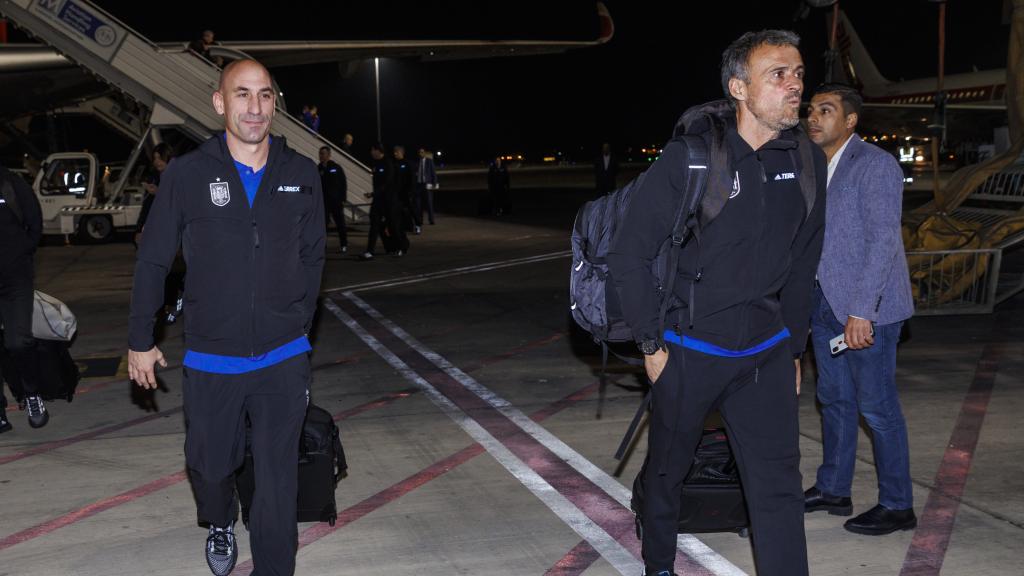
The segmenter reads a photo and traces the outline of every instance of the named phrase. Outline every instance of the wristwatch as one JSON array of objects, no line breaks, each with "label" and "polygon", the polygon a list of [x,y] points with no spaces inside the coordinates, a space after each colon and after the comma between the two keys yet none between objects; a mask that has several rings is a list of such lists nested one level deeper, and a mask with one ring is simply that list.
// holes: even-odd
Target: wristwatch
[{"label": "wristwatch", "polygon": [[638,342],[638,347],[641,352],[645,355],[652,355],[656,353],[659,349],[657,341],[653,339],[646,339]]}]

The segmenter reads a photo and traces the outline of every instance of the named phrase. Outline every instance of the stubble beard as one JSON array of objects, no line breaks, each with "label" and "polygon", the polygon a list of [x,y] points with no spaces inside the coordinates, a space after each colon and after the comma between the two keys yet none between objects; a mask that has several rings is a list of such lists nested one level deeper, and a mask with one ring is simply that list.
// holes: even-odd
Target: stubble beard
[{"label": "stubble beard", "polygon": [[783,103],[781,109],[777,110],[766,110],[759,105],[752,102],[748,107],[753,116],[763,125],[770,130],[777,133],[794,128],[799,122],[799,106],[791,115],[788,103]]},{"label": "stubble beard", "polygon": [[247,119],[245,113],[236,117],[234,124],[236,129],[234,134],[241,142],[252,145],[259,144],[266,139],[270,129],[271,118],[267,116],[260,116],[264,120],[264,124],[262,128],[247,128],[244,122]]}]

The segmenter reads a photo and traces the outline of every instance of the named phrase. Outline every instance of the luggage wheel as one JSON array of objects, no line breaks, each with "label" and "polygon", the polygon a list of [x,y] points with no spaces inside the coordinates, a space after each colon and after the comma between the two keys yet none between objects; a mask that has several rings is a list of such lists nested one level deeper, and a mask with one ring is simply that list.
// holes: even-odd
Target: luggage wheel
[{"label": "luggage wheel", "polygon": [[750,536],[750,531],[749,527],[744,527],[737,530],[737,532],[738,536],[742,538],[749,538]]},{"label": "luggage wheel", "polygon": [[332,515],[328,518],[328,522],[331,527],[334,527],[336,522],[336,516]]}]

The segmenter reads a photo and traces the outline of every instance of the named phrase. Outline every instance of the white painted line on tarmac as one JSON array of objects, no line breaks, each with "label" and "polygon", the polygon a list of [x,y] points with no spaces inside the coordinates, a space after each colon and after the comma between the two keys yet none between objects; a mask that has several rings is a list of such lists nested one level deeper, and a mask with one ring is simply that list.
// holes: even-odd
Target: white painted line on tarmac
[{"label": "white painted line on tarmac", "polygon": [[[453,365],[437,353],[429,349],[352,292],[346,292],[342,295],[354,303],[398,338],[466,388],[504,415],[526,433],[562,459],[627,509],[630,508],[631,490],[581,455],[508,402]],[[692,535],[680,534],[677,541],[678,549],[718,576],[748,576],[745,572]]]},{"label": "white painted line on tarmac", "polygon": [[393,287],[479,272],[494,270],[527,264],[564,258],[572,255],[570,250],[551,253],[451,269],[416,275],[407,276],[391,279],[356,284],[323,290],[326,293],[350,291],[354,292]]},{"label": "white painted line on tarmac", "polygon": [[329,298],[324,298],[323,305],[405,378],[420,388],[428,398],[471,437],[482,446],[521,483],[554,512],[558,517],[583,538],[623,575],[635,576],[643,571],[643,565],[630,552],[562,495],[536,472],[513,454],[477,422],[413,370]]}]

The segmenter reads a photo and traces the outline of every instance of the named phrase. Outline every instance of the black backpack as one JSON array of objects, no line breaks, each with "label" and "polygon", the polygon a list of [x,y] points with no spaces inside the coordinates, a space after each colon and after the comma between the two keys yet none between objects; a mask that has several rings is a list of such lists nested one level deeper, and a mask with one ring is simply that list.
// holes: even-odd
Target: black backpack
[{"label": "black backpack", "polygon": [[[636,190],[642,185],[646,172],[642,174],[616,191],[584,204],[577,214],[571,239],[573,259],[570,275],[570,309],[575,322],[592,336],[602,349],[602,363],[597,417],[600,418],[607,385],[606,369],[609,351],[608,342],[631,342],[634,336],[621,313],[616,292],[609,284],[609,273],[606,256]],[[659,334],[664,331],[664,320],[668,311],[679,304],[673,296],[679,253],[690,237],[698,234],[699,210],[706,186],[708,171],[708,145],[699,135],[677,134],[672,141],[685,145],[688,166],[685,193],[675,218],[671,235],[666,237],[653,261],[651,273],[655,277],[661,299],[660,317],[662,325]],[[632,365],[642,365],[639,360],[611,352],[621,360]]]},{"label": "black backpack", "polygon": [[[646,171],[616,191],[584,204],[577,214],[571,239],[573,260],[570,276],[570,310],[576,323],[593,336],[596,342],[627,342],[633,339],[632,333],[620,311],[615,291],[608,287],[609,272],[606,257],[620,224],[628,210],[635,190],[641,186],[646,175]],[[675,301],[671,298],[680,249],[697,230],[698,212],[706,184],[708,161],[707,145],[700,136],[682,134],[672,140],[684,144],[687,150],[688,166],[685,196],[679,206],[672,232],[660,247],[651,271],[656,280],[659,292],[662,296],[662,318]]]}]

